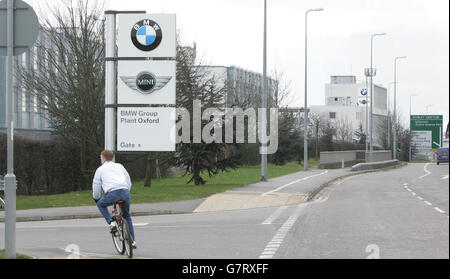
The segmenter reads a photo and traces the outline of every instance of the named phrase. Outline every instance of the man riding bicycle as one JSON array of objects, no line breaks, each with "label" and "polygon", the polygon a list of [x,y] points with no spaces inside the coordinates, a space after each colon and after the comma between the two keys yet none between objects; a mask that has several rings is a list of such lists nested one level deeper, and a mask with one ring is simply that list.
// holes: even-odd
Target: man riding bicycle
[{"label": "man riding bicycle", "polygon": [[[135,250],[137,247],[135,240],[134,230],[130,213],[130,196],[131,182],[129,174],[124,167],[120,164],[113,162],[114,156],[114,152],[107,150],[103,150],[100,157],[102,165],[96,171],[93,181],[93,197],[101,213],[110,227],[111,232],[117,231],[117,224],[111,217],[108,211],[107,207],[110,206],[119,201],[125,202],[122,208],[123,217],[128,223],[133,240],[132,246]],[[101,196],[102,190],[104,194],[103,199]]]}]

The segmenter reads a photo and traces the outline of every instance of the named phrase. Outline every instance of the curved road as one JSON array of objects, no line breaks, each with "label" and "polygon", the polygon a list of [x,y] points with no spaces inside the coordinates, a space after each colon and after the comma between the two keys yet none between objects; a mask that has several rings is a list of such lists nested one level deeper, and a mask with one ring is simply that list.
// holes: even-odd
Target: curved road
[{"label": "curved road", "polygon": [[[139,248],[135,253],[137,258],[314,258],[449,258],[449,165],[411,164],[398,169],[355,176],[337,182],[325,189],[311,202],[298,205],[235,211],[209,212],[181,215],[134,217]],[[63,250],[71,244],[77,245],[82,258],[112,258],[117,257],[104,221],[100,219],[17,223],[17,252],[41,258],[64,258],[71,254]],[[0,233],[0,247],[4,246],[3,237]],[[0,223],[0,232],[4,231],[4,225]],[[283,185],[274,185],[274,190]]]}]

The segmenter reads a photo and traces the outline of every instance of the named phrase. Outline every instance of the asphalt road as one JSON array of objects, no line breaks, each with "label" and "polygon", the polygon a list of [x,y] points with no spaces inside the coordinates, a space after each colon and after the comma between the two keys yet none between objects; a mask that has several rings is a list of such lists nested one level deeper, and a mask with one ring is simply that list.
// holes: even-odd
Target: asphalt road
[{"label": "asphalt road", "polygon": [[[449,165],[412,164],[399,169],[355,176],[337,182],[322,191],[313,201],[299,205],[234,211],[211,212],[177,215],[134,217],[138,248],[135,252],[136,258],[237,258],[245,259],[264,258],[412,258],[449,258]],[[122,258],[115,251],[105,223],[102,219],[17,223],[17,252],[41,258],[64,258],[71,255],[65,248],[78,247],[82,258]],[[4,225],[0,223],[0,247],[4,246]],[[296,183],[308,183],[307,179]]]}]

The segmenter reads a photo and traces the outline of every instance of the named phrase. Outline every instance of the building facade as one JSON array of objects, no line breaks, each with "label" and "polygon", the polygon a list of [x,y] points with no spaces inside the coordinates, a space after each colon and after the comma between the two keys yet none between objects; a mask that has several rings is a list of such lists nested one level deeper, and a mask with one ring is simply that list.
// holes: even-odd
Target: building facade
[{"label": "building facade", "polygon": [[[206,65],[201,67],[205,69],[208,73],[208,77],[215,77],[218,83],[217,87],[226,87],[226,96],[224,96],[224,105],[229,108],[236,106],[244,108],[248,107],[259,108],[261,107],[263,84],[263,74],[258,73],[234,66],[214,66]],[[269,77],[267,78],[268,84],[268,107],[271,107],[270,102],[276,100],[277,96],[277,90],[278,86],[276,80]]]},{"label": "building facade", "polygon": [[[370,102],[370,97],[368,93],[365,97],[361,94],[362,90],[369,88],[365,81],[361,82],[357,81],[356,76],[331,76],[330,83],[325,84],[325,105],[321,106],[310,106],[311,112],[333,122],[335,126],[346,125],[351,131],[352,139],[356,141],[355,132],[362,126],[363,131],[367,134],[368,128],[367,116],[370,111],[370,103],[365,104],[365,102]],[[387,89],[379,85],[374,84],[374,102],[373,106],[374,124],[374,134],[373,138],[375,146],[381,147],[384,140],[379,128],[388,117],[388,110],[387,99],[388,101]]]},{"label": "building facade", "polygon": [[[36,97],[28,91],[25,88],[18,77],[18,69],[21,67],[29,71],[38,69],[38,58],[34,53],[38,53],[37,44],[21,55],[14,57],[13,61],[15,69],[15,74],[13,75],[14,117],[14,121],[15,135],[20,136],[24,138],[36,140],[46,140],[50,138],[50,132],[43,108]],[[6,133],[6,79],[6,58],[0,55],[0,132]],[[43,40],[41,33],[38,38],[38,40]]]}]

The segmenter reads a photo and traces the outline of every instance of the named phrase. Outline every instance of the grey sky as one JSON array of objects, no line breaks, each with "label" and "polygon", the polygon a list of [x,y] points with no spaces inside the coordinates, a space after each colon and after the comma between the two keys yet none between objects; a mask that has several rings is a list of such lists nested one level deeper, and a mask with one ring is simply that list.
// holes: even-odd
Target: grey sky
[{"label": "grey sky", "polygon": [[[304,88],[304,14],[307,9],[321,7],[325,11],[309,14],[309,102],[313,105],[324,104],[324,84],[329,81],[330,75],[355,74],[362,81],[364,68],[369,66],[370,58],[370,34],[380,32],[387,32],[388,36],[377,38],[374,45],[374,65],[379,70],[375,82],[387,86],[393,81],[393,66],[395,57],[407,55],[409,59],[398,61],[398,99],[401,113],[406,123],[409,112],[409,94],[419,94],[413,99],[412,114],[425,113],[426,105],[432,105],[430,112],[444,115],[446,126],[449,116],[449,0],[442,0],[268,0],[268,62],[269,70],[277,69],[284,72],[286,79],[292,81],[292,93],[296,95],[290,106],[303,106]],[[177,27],[182,31],[183,41],[187,43],[197,42],[198,51],[206,63],[226,66],[234,65],[262,73],[263,0],[126,0],[107,0],[107,8],[118,10],[145,10],[150,13],[177,13]],[[39,0],[27,0],[32,5]]]}]

